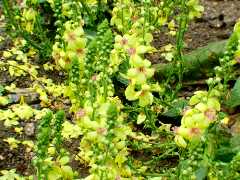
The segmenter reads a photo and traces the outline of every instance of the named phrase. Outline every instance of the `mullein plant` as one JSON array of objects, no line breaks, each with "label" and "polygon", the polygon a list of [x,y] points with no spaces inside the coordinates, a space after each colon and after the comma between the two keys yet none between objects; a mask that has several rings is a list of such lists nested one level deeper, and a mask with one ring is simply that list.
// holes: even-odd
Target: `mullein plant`
[{"label": "mullein plant", "polygon": [[47,60],[51,55],[51,40],[48,36],[47,33],[48,31],[43,30],[45,21],[44,23],[43,17],[40,14],[39,10],[40,4],[40,2],[35,0],[27,0],[22,2],[12,1],[3,0],[3,4],[4,14],[6,16],[7,24],[6,28],[8,29],[8,33],[11,37],[16,38],[20,38],[24,39],[27,43],[25,48],[33,48],[39,52],[40,62],[43,62]]},{"label": "mullein plant", "polygon": [[204,130],[204,133],[197,137],[195,133],[195,140],[189,141],[188,148],[181,152],[180,156],[180,160],[174,174],[179,178],[184,180],[191,179],[205,178],[212,179],[238,179],[240,175],[238,170],[239,168],[239,147],[238,138],[240,137],[230,133],[226,125],[229,119],[224,113],[218,113],[218,118],[208,126],[208,128]]},{"label": "mullein plant", "polygon": [[47,176],[49,180],[60,179],[73,179],[77,175],[68,164],[70,162],[70,158],[69,154],[62,146],[63,141],[62,134],[63,126],[65,119],[65,112],[62,110],[58,110],[54,116],[53,121],[53,128],[52,139],[51,143],[48,148],[48,154],[51,156],[46,159],[46,164],[49,168],[48,169]]},{"label": "mullein plant", "polygon": [[[238,179],[239,173],[235,170],[239,163],[239,157],[238,144],[234,144],[233,138],[238,138],[229,134],[226,136],[228,129],[224,129],[229,123],[229,119],[226,113],[220,112],[220,103],[223,102],[226,95],[225,93],[228,87],[229,80],[235,79],[236,75],[233,67],[238,63],[239,47],[239,23],[235,24],[234,31],[229,40],[226,47],[226,50],[220,60],[220,66],[215,67],[216,76],[207,80],[209,87],[209,91],[197,91],[191,98],[189,102],[189,106],[183,114],[180,127],[173,128],[176,134],[175,141],[178,146],[182,148],[186,148],[186,150],[181,154],[180,161],[177,172],[179,178],[184,179],[196,179],[199,177],[206,177],[210,179]],[[226,147],[232,147],[230,151],[226,150]],[[221,157],[229,157],[225,159]]]},{"label": "mullein plant", "polygon": [[[183,57],[183,50],[185,45],[184,42],[184,37],[186,30],[187,32],[189,22],[194,19],[200,17],[204,9],[203,6],[199,5],[199,1],[197,0],[181,0],[179,1],[177,0],[175,6],[174,4],[174,8],[179,9],[178,13],[177,14],[175,19],[173,19],[173,24],[178,27],[176,31],[176,39],[174,55],[173,59],[176,65],[173,72],[177,74],[178,79],[178,83],[175,91],[177,92],[181,89],[182,85],[183,75],[185,70],[184,69],[185,63]],[[175,25],[176,21],[177,25]],[[169,75],[172,76],[172,74]]]},{"label": "mullein plant", "polygon": [[155,113],[150,108],[154,101],[153,92],[158,93],[160,96],[164,91],[163,86],[153,81],[154,69],[151,65],[151,63],[145,56],[145,54],[155,52],[156,50],[151,44],[153,37],[151,33],[154,29],[153,27],[147,20],[152,19],[149,16],[149,4],[144,3],[144,8],[138,8],[137,4],[132,1],[118,1],[116,6],[113,10],[113,15],[111,20],[111,24],[116,26],[121,33],[122,34],[116,34],[115,39],[114,48],[111,52],[110,58],[111,62],[110,66],[111,66],[116,74],[117,71],[119,77],[125,81],[127,85],[125,92],[125,96],[127,100],[132,101],[134,106],[140,106],[140,110],[137,111],[139,114],[137,118],[137,123],[140,124],[144,122],[146,127],[150,127],[152,129],[156,129],[154,116],[150,115]]},{"label": "mullein plant", "polygon": [[[66,17],[66,13],[64,13],[64,10],[68,8],[66,8],[67,5],[66,4],[64,9],[64,5],[62,0],[48,0],[49,3],[54,13],[54,15],[53,15],[56,19],[55,24],[54,24],[56,28],[56,31],[55,42],[60,42],[62,45],[63,48],[62,40],[62,36],[64,29],[62,25],[63,24],[64,24]],[[53,51],[52,54],[53,56]]]},{"label": "mullein plant", "polygon": [[65,112],[62,110],[58,111],[55,115],[54,128],[54,132],[53,136],[54,138],[53,143],[55,146],[57,151],[59,151],[61,147],[63,141],[62,136],[61,132],[62,134],[63,125],[65,118]]},{"label": "mullein plant", "polygon": [[175,135],[174,142],[183,150],[179,155],[179,162],[177,168],[173,169],[174,173],[174,176],[168,174],[169,177],[174,178],[179,178],[184,180],[191,179],[197,179],[200,177],[207,177],[211,179],[213,176],[206,175],[212,170],[214,165],[213,160],[215,157],[215,153],[217,149],[221,143],[208,138],[217,138],[220,134],[216,135],[216,131],[214,134],[210,134],[212,129],[216,130],[217,128],[222,126],[222,122],[224,124],[227,119],[221,111],[220,98],[223,94],[223,86],[220,81],[220,79],[211,79],[207,81],[210,90],[206,91],[196,91],[189,101],[189,106],[185,107],[183,111],[183,116],[181,120],[181,126],[173,128]]},{"label": "mullein plant", "polygon": [[[84,55],[79,62],[79,57],[73,57],[72,59],[71,66],[69,74],[69,87],[66,91],[66,95],[74,97],[72,103],[71,111],[76,112],[79,106],[84,106],[84,96],[90,98],[92,102],[96,101],[96,97],[103,94],[105,99],[109,96],[113,96],[113,87],[112,82],[110,77],[112,72],[111,68],[105,68],[108,64],[109,59],[108,55],[110,51],[112,44],[112,38],[111,30],[108,29],[106,25],[106,21],[100,25],[96,38],[90,42],[86,48],[82,50]],[[83,98],[81,101],[75,101],[74,98],[78,99]]]},{"label": "mullein plant", "polygon": [[140,43],[138,39],[138,38],[133,35],[126,35],[122,37],[118,35],[115,39],[115,50],[120,53],[123,52],[126,57],[129,58],[129,63],[130,67],[127,72],[125,76],[129,81],[128,87],[126,88],[125,95],[127,99],[131,101],[138,100],[139,100],[139,105],[143,107],[149,105],[153,104],[153,98],[152,91],[156,91],[161,92],[161,88],[158,84],[154,84],[150,83],[149,82],[148,80],[153,77],[154,73],[154,69],[151,66],[151,62],[143,57],[143,56],[146,52],[150,52],[154,49],[149,45],[145,45]]},{"label": "mullein plant", "polygon": [[[71,1],[65,0],[66,1],[60,0],[48,0],[52,9],[54,12],[56,30],[55,42],[52,48],[52,56],[55,61],[56,67],[58,69],[63,69],[65,70],[69,68],[70,59],[69,54],[73,54],[71,55],[74,56],[74,50],[76,55],[82,56],[81,54],[82,52],[80,48],[83,48],[86,41],[85,37],[82,37],[83,33],[82,26],[84,25],[82,19],[81,15],[80,2],[75,1]],[[75,48],[70,46],[76,43]],[[79,48],[77,49],[76,50],[77,45]],[[83,38],[81,39],[78,38]]]},{"label": "mullein plant", "polygon": [[[83,163],[87,163],[90,167],[90,175],[85,179],[114,179],[124,177],[131,177],[131,173],[130,169],[126,164],[128,152],[127,143],[127,136],[131,134],[131,130],[125,122],[124,114],[120,112],[122,106],[121,102],[117,97],[113,97],[114,93],[113,85],[111,79],[113,71],[109,66],[110,63],[109,58],[112,47],[113,35],[106,20],[99,25],[97,35],[88,45],[86,49],[86,55],[82,62],[79,62],[73,57],[69,78],[70,82],[69,87],[73,86],[76,89],[70,88],[68,89],[68,93],[73,105],[71,109],[75,114],[75,121],[82,131],[83,136],[80,145],[80,153],[75,157]],[[77,91],[80,95],[76,96],[72,91]],[[83,63],[85,68],[81,69],[80,63]],[[81,89],[79,90],[80,85]]]},{"label": "mullein plant", "polygon": [[209,90],[209,92],[207,91],[196,91],[189,101],[189,105],[190,105],[185,111],[182,118],[180,127],[175,127],[174,130],[175,134],[176,132],[175,140],[176,144],[181,147],[184,148],[193,146],[193,147],[201,141],[204,140],[204,136],[203,136],[206,130],[210,125],[218,120],[218,114],[220,111],[220,100],[219,100],[221,95],[222,85],[220,85],[217,87]]},{"label": "mullein plant", "polygon": [[227,90],[229,81],[232,80],[236,79],[236,75],[235,66],[240,63],[239,58],[240,60],[240,21],[238,21],[235,25],[234,30],[231,36],[228,41],[226,48],[226,50],[224,53],[223,57],[219,58],[220,66],[215,67],[215,71],[216,75],[217,78],[221,78],[223,80],[223,84],[226,91]]},{"label": "mullein plant", "polygon": [[[120,100],[116,98],[111,98],[109,97],[106,103],[95,103],[94,105],[99,107],[96,111],[95,107],[92,112],[86,112],[85,116],[81,111],[81,116],[78,115],[77,119],[78,125],[82,128],[84,136],[83,137],[80,144],[80,152],[77,157],[78,157],[80,161],[83,161],[88,163],[90,167],[90,176],[85,179],[97,180],[104,179],[108,180],[119,178],[128,178],[133,177],[130,167],[126,164],[127,160],[128,153],[127,142],[127,136],[131,134],[131,128],[127,126],[124,119],[124,115],[120,111],[122,106]],[[90,119],[94,112],[94,120]],[[87,108],[80,110],[83,111]]]},{"label": "mullein plant", "polygon": [[[116,35],[115,40],[114,48],[111,53],[112,64],[113,63],[117,66],[123,62],[126,58],[128,60],[129,68],[124,76],[129,82],[127,87],[125,93],[126,98],[131,101],[139,100],[139,105],[143,107],[149,105],[153,104],[153,98],[152,91],[156,91],[161,92],[162,88],[157,84],[153,84],[148,81],[154,76],[154,70],[151,66],[151,62],[144,58],[144,54],[153,52],[155,50],[150,44],[153,39],[152,35],[149,32],[150,26],[145,24],[145,19],[142,17],[139,18],[139,15],[134,15],[137,17],[131,22],[125,21],[125,14],[126,15],[126,19],[131,21],[133,14],[130,8],[129,12],[126,8],[121,10],[116,8],[113,12],[114,13],[111,22],[114,26],[115,24],[119,30],[123,32],[128,31],[128,33],[122,35]],[[123,5],[129,5],[129,7],[134,6],[133,2],[127,1],[129,2]],[[127,27],[124,23],[128,23]],[[124,16],[123,18],[120,15]]]},{"label": "mullein plant", "polygon": [[[205,131],[209,126],[209,125],[217,120],[217,116],[220,111],[220,106],[221,98],[223,94],[220,92],[225,92],[224,89],[226,90],[227,83],[229,80],[234,78],[234,72],[230,72],[233,70],[233,67],[237,62],[240,35],[239,26],[239,22],[235,26],[233,34],[230,39],[227,45],[227,49],[223,56],[220,60],[220,66],[216,67],[216,77],[208,79],[208,83],[210,87],[217,83],[219,84],[216,90],[215,88],[212,89],[210,88],[209,92],[205,91],[196,91],[194,96],[192,96],[188,104],[193,107],[185,111],[183,117],[181,121],[181,126],[176,128],[175,129],[176,136],[175,141],[180,147],[187,148],[187,141],[192,142],[198,142],[202,138]],[[222,78],[224,83],[225,84],[220,84]],[[222,73],[227,74],[224,77]]]},{"label": "mullein plant", "polygon": [[48,153],[48,148],[51,140],[51,136],[52,130],[50,125],[53,117],[53,115],[51,111],[48,111],[44,117],[42,119],[39,125],[37,138],[36,151],[36,156],[34,160],[33,161],[35,167],[36,165],[37,173],[37,177],[39,180],[44,179],[47,177],[47,168],[44,161],[46,160],[48,156],[47,151]]},{"label": "mullein plant", "polygon": [[[56,18],[55,25],[57,29],[56,30],[55,42],[52,48],[52,55],[55,61],[56,67],[58,69],[64,69],[64,70],[68,69],[71,60],[75,55],[83,58],[85,53],[84,50],[87,40],[86,34],[84,37],[83,35],[83,25],[88,26],[88,24],[83,24],[90,19],[90,24],[94,25],[94,21],[96,20],[96,15],[97,11],[96,9],[100,8],[101,4],[106,6],[106,1],[85,1],[55,0],[48,0],[52,9],[54,12],[54,17]],[[90,34],[87,38],[91,38]]]},{"label": "mullein plant", "polygon": [[[154,27],[151,20],[159,16],[153,13],[163,13],[166,17],[173,13],[174,9],[170,10],[169,7],[178,7],[182,10],[177,17],[180,25],[176,38],[178,43],[176,47],[176,51],[174,59],[181,65],[176,67],[178,70],[179,79],[182,79],[183,67],[182,57],[183,39],[186,29],[188,21],[196,17],[199,17],[203,9],[198,3],[198,1],[176,1],[167,3],[168,1],[159,4],[159,11],[156,12],[149,1],[143,1],[139,9],[135,2],[130,0],[122,1],[116,1],[116,6],[113,10],[112,15],[111,24],[116,26],[118,30],[123,34],[121,35],[116,35],[115,40],[114,48],[111,53],[112,65],[117,67],[125,61],[128,61],[129,66],[127,71],[121,74],[124,78],[128,80],[128,86],[125,91],[126,100],[133,101],[138,100],[138,104],[142,107],[152,105],[154,98],[152,94],[154,92],[160,93],[160,95],[164,92],[164,88],[157,83],[155,85],[152,81],[154,73],[154,70],[151,66],[151,62],[145,58],[144,54],[149,53],[156,52],[155,48],[150,45],[153,39],[152,33],[154,29]],[[167,24],[167,19],[166,22],[158,25]]]},{"label": "mullein plant", "polygon": [[73,179],[76,174],[73,171],[71,167],[67,165],[70,160],[69,155],[62,147],[62,136],[61,136],[65,115],[64,111],[59,111],[54,115],[49,109],[43,117],[38,127],[37,139],[36,150],[36,156],[33,160],[33,163],[36,168],[37,172],[37,177],[39,180],[46,179],[62,179],[60,178],[67,179]]},{"label": "mullein plant", "polygon": [[63,34],[63,39],[66,43],[63,44],[57,40],[53,46],[53,50],[52,55],[55,61],[56,65],[64,69],[69,69],[70,64],[72,58],[77,57],[80,62],[83,58],[85,53],[84,54],[84,50],[86,43],[86,38],[84,37],[84,33],[81,22],[80,24],[70,20],[71,21],[66,21],[64,25],[65,30]]}]

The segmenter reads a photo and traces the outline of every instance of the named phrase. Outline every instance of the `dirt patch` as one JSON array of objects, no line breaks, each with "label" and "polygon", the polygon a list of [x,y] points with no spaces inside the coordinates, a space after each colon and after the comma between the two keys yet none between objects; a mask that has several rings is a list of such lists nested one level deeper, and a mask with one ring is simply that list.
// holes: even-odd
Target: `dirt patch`
[{"label": "dirt patch", "polygon": [[205,1],[207,0],[201,0],[201,4],[204,6],[205,10],[202,17],[196,21],[191,23],[185,37],[188,46],[187,48],[189,51],[208,44],[210,42],[218,41],[220,40],[227,39],[231,34],[233,30],[233,28],[236,22],[240,17],[240,4],[239,0],[230,0],[226,1],[222,0],[211,0]]},{"label": "dirt patch", "polygon": [[[184,51],[186,53],[190,52],[198,47],[202,47],[206,45],[211,42],[219,41],[221,40],[228,39],[232,32],[234,26],[236,22],[240,17],[240,0],[201,0],[201,4],[203,5],[205,10],[201,18],[198,19],[193,22],[191,22],[185,35],[185,41],[186,45]],[[169,37],[163,34],[164,33],[154,33],[154,38],[153,45],[158,49],[165,45],[169,43],[172,43],[176,40],[172,37]],[[164,60],[157,53],[150,56],[151,61],[155,64]]]}]

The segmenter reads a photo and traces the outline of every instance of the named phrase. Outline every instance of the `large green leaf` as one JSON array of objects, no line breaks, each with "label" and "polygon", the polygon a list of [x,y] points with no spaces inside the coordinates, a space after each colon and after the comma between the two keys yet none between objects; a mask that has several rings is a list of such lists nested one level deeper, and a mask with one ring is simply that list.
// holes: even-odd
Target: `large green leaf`
[{"label": "large green leaf", "polygon": [[232,108],[237,106],[240,105],[240,77],[236,82],[232,90],[229,98],[226,103],[226,105]]},{"label": "large green leaf", "polygon": [[207,177],[208,169],[206,166],[203,166],[199,168],[196,172],[196,179],[199,180],[203,180]]},{"label": "large green leaf", "polygon": [[184,108],[187,106],[188,102],[189,101],[182,99],[177,100],[175,103],[174,103],[172,108],[171,108],[166,112],[162,114],[165,116],[172,117],[176,117],[181,116],[181,114]]}]

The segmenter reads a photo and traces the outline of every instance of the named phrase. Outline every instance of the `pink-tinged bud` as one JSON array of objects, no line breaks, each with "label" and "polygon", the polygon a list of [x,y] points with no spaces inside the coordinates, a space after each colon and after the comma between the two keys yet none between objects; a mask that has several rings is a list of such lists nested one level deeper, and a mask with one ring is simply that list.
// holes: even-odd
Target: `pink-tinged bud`
[{"label": "pink-tinged bud", "polygon": [[180,127],[175,126],[173,127],[172,128],[173,131],[176,135],[177,133],[177,132],[179,128]]},{"label": "pink-tinged bud", "polygon": [[207,109],[204,113],[205,117],[207,117],[209,121],[214,121],[216,118],[216,111],[213,109]]},{"label": "pink-tinged bud", "polygon": [[180,127],[175,127],[174,130],[175,134],[176,134],[188,139],[191,137],[191,129],[190,128]]},{"label": "pink-tinged bud", "polygon": [[194,136],[200,135],[201,132],[199,128],[191,128],[190,133],[193,137]]},{"label": "pink-tinged bud", "polygon": [[97,74],[93,75],[91,79],[94,81],[98,80],[97,79],[97,75],[95,75]]},{"label": "pink-tinged bud", "polygon": [[121,180],[121,178],[118,174],[118,176],[116,176],[115,180]]},{"label": "pink-tinged bud", "polygon": [[107,129],[105,128],[97,128],[97,130],[96,130],[98,134],[102,135],[106,135],[107,133]]},{"label": "pink-tinged bud", "polygon": [[179,127],[175,127],[174,130],[175,134],[178,135],[179,135],[189,140],[190,140],[194,137],[199,136],[201,134],[201,130],[198,128],[191,128]]},{"label": "pink-tinged bud", "polygon": [[76,115],[77,118],[81,118],[85,116],[86,114],[85,110],[84,109],[80,109],[76,114]]},{"label": "pink-tinged bud", "polygon": [[76,34],[74,32],[70,32],[68,35],[69,40],[71,41],[75,41],[76,39]]},{"label": "pink-tinged bud", "polygon": [[138,16],[132,16],[131,19],[134,23],[138,20]]},{"label": "pink-tinged bud", "polygon": [[128,51],[129,55],[131,56],[136,54],[136,49],[134,48],[129,48]]}]

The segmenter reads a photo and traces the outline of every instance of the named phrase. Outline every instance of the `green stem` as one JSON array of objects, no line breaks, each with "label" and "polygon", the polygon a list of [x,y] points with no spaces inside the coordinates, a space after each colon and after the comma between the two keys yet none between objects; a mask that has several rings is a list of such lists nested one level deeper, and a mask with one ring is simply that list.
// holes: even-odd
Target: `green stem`
[{"label": "green stem", "polygon": [[25,39],[31,46],[37,50],[38,50],[41,55],[45,54],[44,58],[45,57],[49,57],[51,53],[51,49],[49,41],[47,39],[45,34],[44,34],[38,18],[40,17],[37,17],[37,21],[38,31],[40,32],[40,36],[37,37],[41,40],[41,43],[43,44],[40,45],[32,39],[36,38],[34,37],[29,33],[22,29],[22,28],[19,23],[17,23],[14,17],[15,17],[15,15],[14,13],[18,10],[10,8],[9,3],[7,0],[3,0],[3,3],[4,13],[7,19],[7,21],[11,28],[11,30],[15,32],[17,36],[19,36]]},{"label": "green stem", "polygon": [[177,90],[181,89],[183,76],[184,66],[184,61],[182,53],[183,48],[184,36],[185,33],[187,28],[188,18],[188,11],[186,7],[186,0],[182,0],[180,5],[180,9],[184,12],[180,12],[182,13],[179,20],[179,27],[176,38],[176,52],[175,63],[179,65],[178,68],[178,78],[179,82]]},{"label": "green stem", "polygon": [[144,107],[144,112],[146,116],[146,120],[147,119],[152,130],[156,130],[157,128],[155,125],[155,120],[154,122],[155,118],[153,119],[151,114],[150,114],[148,109],[146,108],[148,107]]},{"label": "green stem", "polygon": [[123,0],[121,0],[121,18],[122,22],[123,34],[125,33],[124,24],[124,11],[123,4]]},{"label": "green stem", "polygon": [[157,160],[157,162],[162,159],[166,158],[167,156],[172,155],[172,154],[176,149],[176,147],[173,147],[171,148],[159,156],[151,160],[144,163],[144,165],[149,165],[156,162]]}]

